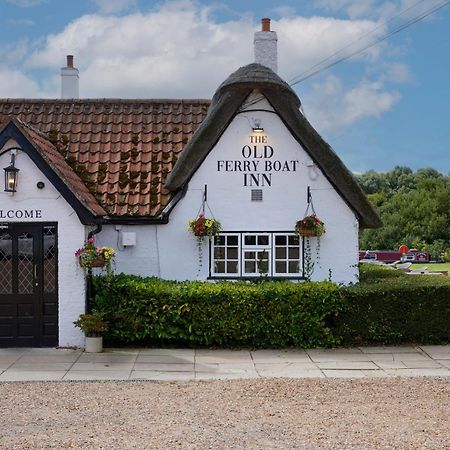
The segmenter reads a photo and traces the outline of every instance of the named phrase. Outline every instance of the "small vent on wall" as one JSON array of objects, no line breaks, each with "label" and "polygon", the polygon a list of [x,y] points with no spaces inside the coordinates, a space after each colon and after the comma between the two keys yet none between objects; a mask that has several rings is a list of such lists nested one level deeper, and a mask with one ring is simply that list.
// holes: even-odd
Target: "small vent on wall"
[{"label": "small vent on wall", "polygon": [[251,190],[251,200],[254,201],[262,201],[263,199],[263,190],[261,189],[255,189]]}]

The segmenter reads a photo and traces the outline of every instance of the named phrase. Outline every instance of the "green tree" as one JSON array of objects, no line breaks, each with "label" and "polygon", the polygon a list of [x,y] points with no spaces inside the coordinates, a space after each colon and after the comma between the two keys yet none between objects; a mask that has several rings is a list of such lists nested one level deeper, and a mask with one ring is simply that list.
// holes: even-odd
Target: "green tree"
[{"label": "green tree", "polygon": [[[360,249],[394,249],[403,244],[429,252],[436,259],[442,259],[450,250],[450,176],[445,176],[431,168],[421,169],[414,173],[408,167],[397,167],[391,171],[384,174],[370,171],[357,177],[371,202],[377,210],[384,224],[382,228],[374,230],[364,230],[360,236]],[[378,190],[374,192],[375,185]]]}]

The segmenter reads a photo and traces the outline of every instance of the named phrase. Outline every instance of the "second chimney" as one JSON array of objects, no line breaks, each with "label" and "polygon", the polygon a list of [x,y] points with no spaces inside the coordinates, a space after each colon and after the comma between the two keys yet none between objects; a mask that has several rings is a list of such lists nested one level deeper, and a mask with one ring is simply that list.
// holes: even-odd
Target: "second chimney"
[{"label": "second chimney", "polygon": [[74,68],[73,63],[73,55],[67,55],[67,66],[62,68],[61,69],[61,99],[79,99],[79,73],[78,69]]},{"label": "second chimney", "polygon": [[255,62],[270,68],[276,73],[277,71],[277,36],[276,32],[270,30],[270,18],[263,18],[261,21],[262,26],[261,31],[255,32],[254,39],[254,48]]}]

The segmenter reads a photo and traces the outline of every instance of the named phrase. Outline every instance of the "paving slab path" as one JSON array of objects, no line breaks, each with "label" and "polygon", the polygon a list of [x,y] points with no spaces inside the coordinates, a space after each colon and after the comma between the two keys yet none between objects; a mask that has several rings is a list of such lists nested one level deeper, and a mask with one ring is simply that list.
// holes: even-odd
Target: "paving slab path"
[{"label": "paving slab path", "polygon": [[410,346],[340,348],[334,349],[237,350],[128,348],[124,349],[106,349],[104,353],[94,354],[84,353],[82,349],[0,349],[0,382],[29,381],[148,380],[159,381],[179,381],[225,379],[290,378],[374,378],[428,376],[437,377],[450,377],[450,345]]}]

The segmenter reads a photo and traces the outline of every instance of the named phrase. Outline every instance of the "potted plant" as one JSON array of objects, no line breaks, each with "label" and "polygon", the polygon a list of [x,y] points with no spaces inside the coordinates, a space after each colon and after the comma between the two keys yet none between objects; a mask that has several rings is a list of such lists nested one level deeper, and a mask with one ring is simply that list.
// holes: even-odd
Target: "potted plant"
[{"label": "potted plant", "polygon": [[73,322],[76,328],[80,328],[85,335],[85,352],[90,353],[99,353],[103,351],[103,339],[102,335],[107,329],[107,324],[104,320],[102,316],[94,312],[89,314],[80,314],[79,319]]},{"label": "potted plant", "polygon": [[306,216],[302,219],[298,221],[295,226],[295,230],[300,236],[307,237],[318,237],[322,236],[325,232],[325,227],[324,222],[319,219],[315,214],[311,214]]},{"label": "potted plant", "polygon": [[75,256],[78,257],[81,267],[88,271],[93,268],[105,268],[108,274],[112,274],[112,269],[111,265],[115,256],[115,250],[111,247],[104,246],[102,247],[96,246],[94,237],[89,237],[83,246],[75,252]]}]

